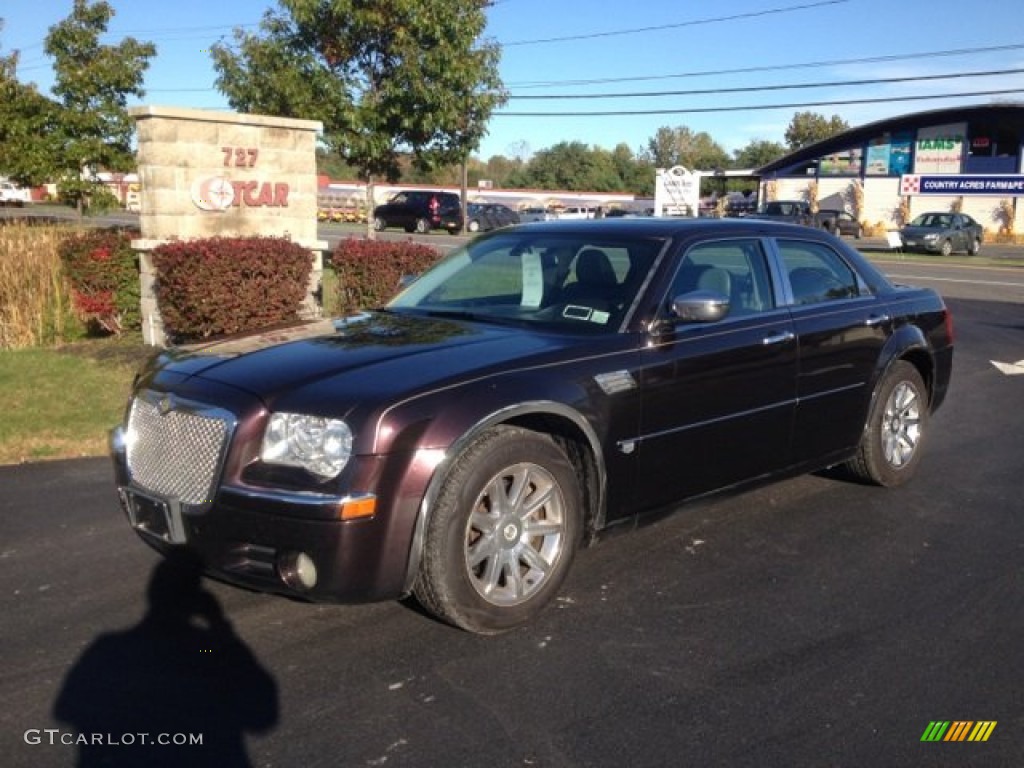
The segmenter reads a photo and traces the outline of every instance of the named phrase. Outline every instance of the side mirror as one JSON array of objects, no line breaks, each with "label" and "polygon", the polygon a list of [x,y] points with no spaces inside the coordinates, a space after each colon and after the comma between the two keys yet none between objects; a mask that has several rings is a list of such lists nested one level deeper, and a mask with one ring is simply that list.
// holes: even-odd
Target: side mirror
[{"label": "side mirror", "polygon": [[671,303],[672,312],[681,322],[699,323],[716,322],[727,316],[730,308],[730,298],[716,291],[702,289],[694,291],[675,297]]}]

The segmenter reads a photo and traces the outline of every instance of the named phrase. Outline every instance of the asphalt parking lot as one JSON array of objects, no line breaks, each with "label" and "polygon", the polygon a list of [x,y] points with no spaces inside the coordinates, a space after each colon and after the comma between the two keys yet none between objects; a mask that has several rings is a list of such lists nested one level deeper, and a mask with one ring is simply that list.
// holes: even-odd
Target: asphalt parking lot
[{"label": "asphalt parking lot", "polygon": [[[936,417],[919,476],[908,487],[881,491],[825,475],[799,478],[742,494],[690,504],[652,526],[609,539],[582,553],[560,599],[536,624],[496,638],[474,637],[437,624],[409,604],[312,606],[208,583],[191,587],[203,610],[185,617],[161,585],[159,561],[129,530],[117,507],[107,460],[91,459],[0,468],[0,602],[5,620],[0,722],[5,765],[41,768],[73,764],[84,749],[78,732],[109,742],[110,765],[271,766],[912,766],[1007,766],[1024,764],[1024,716],[1020,704],[1024,607],[1020,568],[1024,547],[1020,478],[1024,468],[1024,377],[995,366],[1024,360],[1024,274],[1019,269],[937,266],[885,259],[885,268],[903,281],[932,283],[945,293],[956,318],[957,351],[950,399]],[[932,722],[995,722],[985,742],[923,742]]]}]

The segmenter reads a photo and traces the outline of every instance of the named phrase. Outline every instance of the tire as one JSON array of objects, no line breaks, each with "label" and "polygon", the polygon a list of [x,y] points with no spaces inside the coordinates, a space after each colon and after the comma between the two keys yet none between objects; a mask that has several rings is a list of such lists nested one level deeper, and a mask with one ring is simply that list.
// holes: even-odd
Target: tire
[{"label": "tire", "polygon": [[467,231],[473,233],[480,231],[480,223],[475,220],[470,220],[467,225]]},{"label": "tire", "polygon": [[944,240],[940,247],[940,255],[946,257],[952,254],[952,245],[951,241],[947,239],[948,240]]},{"label": "tire", "polygon": [[847,468],[861,480],[880,486],[891,487],[902,485],[912,477],[920,460],[922,445],[927,434],[929,419],[929,396],[920,373],[913,365],[905,361],[897,361],[887,372],[876,389],[866,425],[855,457],[848,462]]},{"label": "tire", "polygon": [[420,218],[416,220],[414,228],[415,233],[420,234],[425,234],[429,233],[431,228],[429,223],[426,219]]},{"label": "tire", "polygon": [[581,537],[581,498],[574,468],[561,449],[548,436],[511,426],[499,426],[481,433],[456,459],[432,510],[414,592],[422,606],[441,620],[476,634],[496,634],[529,622],[554,598],[568,573]]},{"label": "tire", "polygon": [[972,239],[968,246],[968,255],[974,256],[978,254],[980,250],[980,240],[976,239]]},{"label": "tire", "polygon": [[860,226],[858,226],[854,234],[854,238],[858,240],[862,239],[863,233],[863,228]]},{"label": "tire", "polygon": [[373,226],[375,231],[382,231],[386,229],[387,225],[385,220],[379,217],[375,217],[373,221]]}]

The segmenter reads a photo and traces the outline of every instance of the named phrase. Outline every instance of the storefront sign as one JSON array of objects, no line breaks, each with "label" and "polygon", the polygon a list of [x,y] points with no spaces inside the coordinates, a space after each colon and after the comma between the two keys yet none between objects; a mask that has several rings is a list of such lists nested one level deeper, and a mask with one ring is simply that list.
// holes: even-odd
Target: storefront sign
[{"label": "storefront sign", "polygon": [[901,176],[901,195],[980,195],[1009,197],[1016,196],[1024,196],[1024,174],[1016,175],[927,175],[911,174]]},{"label": "storefront sign", "polygon": [[916,174],[937,173],[956,174],[962,169],[966,129],[966,125],[961,123],[920,129],[917,135],[914,170]]}]

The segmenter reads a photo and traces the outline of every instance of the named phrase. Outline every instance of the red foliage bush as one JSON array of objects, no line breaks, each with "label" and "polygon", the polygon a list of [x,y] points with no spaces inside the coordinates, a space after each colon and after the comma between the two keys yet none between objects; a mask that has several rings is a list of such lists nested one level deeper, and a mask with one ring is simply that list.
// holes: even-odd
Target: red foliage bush
[{"label": "red foliage bush", "polygon": [[132,239],[139,236],[137,231],[114,229],[96,229],[71,236],[60,242],[59,253],[64,272],[71,285],[71,294],[75,311],[90,329],[112,334],[119,334],[126,330],[137,330],[141,324],[138,256],[130,245]]},{"label": "red foliage bush", "polygon": [[442,254],[432,247],[408,241],[374,241],[363,239],[349,238],[338,243],[330,258],[338,278],[338,304],[342,314],[351,314],[361,309],[378,307],[389,301],[399,290],[402,276],[418,274],[434,264]]},{"label": "red foliage bush", "polygon": [[166,334],[172,342],[178,343],[246,331],[294,320],[307,291],[313,256],[307,248],[283,238],[264,237],[215,238],[165,243],[152,252],[157,274],[155,290]]}]

